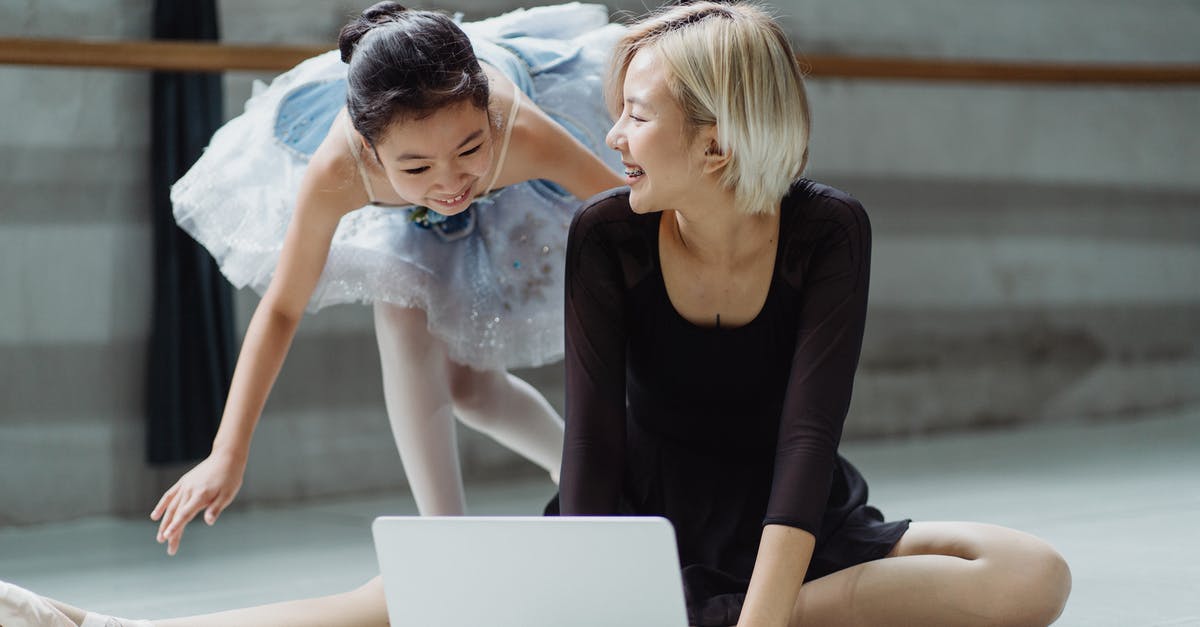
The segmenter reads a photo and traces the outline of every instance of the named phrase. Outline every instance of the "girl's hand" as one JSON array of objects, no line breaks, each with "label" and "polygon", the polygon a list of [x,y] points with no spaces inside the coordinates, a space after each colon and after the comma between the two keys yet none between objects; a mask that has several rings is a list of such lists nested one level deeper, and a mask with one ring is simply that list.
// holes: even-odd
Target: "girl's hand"
[{"label": "girl's hand", "polygon": [[152,520],[161,521],[157,535],[157,542],[168,544],[168,554],[173,555],[177,552],[185,527],[202,509],[205,513],[204,520],[209,525],[213,525],[221,513],[234,499],[241,487],[245,468],[245,460],[215,452],[181,477],[171,488],[166,491],[150,515]]}]

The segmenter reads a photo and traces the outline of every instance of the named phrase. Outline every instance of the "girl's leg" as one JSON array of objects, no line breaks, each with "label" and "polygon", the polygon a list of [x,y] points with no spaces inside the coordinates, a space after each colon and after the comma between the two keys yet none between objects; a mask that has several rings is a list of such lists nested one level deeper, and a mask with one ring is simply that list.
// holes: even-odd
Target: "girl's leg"
[{"label": "girl's leg", "polygon": [[395,440],[407,478],[421,515],[461,515],[466,512],[458,452],[453,408],[448,380],[446,350],[444,344],[429,333],[423,310],[378,303],[374,307],[375,327],[381,362],[385,403]]},{"label": "girl's leg", "polygon": [[451,393],[458,416],[467,425],[487,435],[545,469],[557,484],[562,455],[563,421],[545,398],[530,384],[506,372],[497,370],[483,371],[450,361],[449,365]]},{"label": "girl's leg", "polygon": [[791,625],[956,625],[1049,625],[1061,614],[1070,590],[1071,578],[1066,562],[1050,545],[1031,535],[998,526],[975,523],[915,522],[886,558],[859,565],[804,584],[796,605]]},{"label": "girl's leg", "polygon": [[[292,601],[197,616],[149,621],[136,621],[88,614],[82,610],[54,600],[41,598],[53,605],[77,625],[83,624],[85,616],[89,617],[88,627],[94,624],[105,627],[369,627],[387,627],[388,621],[381,577],[376,577],[358,589],[337,595]],[[28,624],[49,627],[57,627],[57,623],[43,623],[30,619]]]}]

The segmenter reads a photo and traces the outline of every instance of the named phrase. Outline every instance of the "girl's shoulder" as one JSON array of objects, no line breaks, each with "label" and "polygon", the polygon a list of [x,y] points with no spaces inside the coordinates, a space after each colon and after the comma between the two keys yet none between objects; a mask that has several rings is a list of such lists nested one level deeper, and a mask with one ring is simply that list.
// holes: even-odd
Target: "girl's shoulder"
[{"label": "girl's shoulder", "polygon": [[363,176],[374,176],[366,159],[361,167],[352,151],[352,141],[360,141],[358,135],[352,128],[344,108],[336,116],[325,138],[313,153],[304,172],[297,207],[308,204],[302,201],[308,196],[320,196],[321,204],[343,214],[367,204],[369,200],[363,181]]}]

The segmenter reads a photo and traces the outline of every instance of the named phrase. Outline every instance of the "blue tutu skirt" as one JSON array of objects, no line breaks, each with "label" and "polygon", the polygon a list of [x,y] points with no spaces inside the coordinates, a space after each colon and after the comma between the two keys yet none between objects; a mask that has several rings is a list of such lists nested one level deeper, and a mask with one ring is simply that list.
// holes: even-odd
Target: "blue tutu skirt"
[{"label": "blue tutu skirt", "polygon": [[[385,302],[426,311],[431,333],[445,341],[452,360],[479,368],[531,367],[560,359],[563,352],[563,270],[567,230],[580,201],[549,181],[535,180],[506,187],[471,204],[469,218],[431,227],[413,223],[412,208],[363,207],[346,215],[338,226],[324,271],[307,308],[312,312],[331,304]],[[303,62],[254,93],[243,113],[219,129],[198,163],[171,188],[176,222],[214,256],[226,277],[237,287],[250,286],[262,295],[272,279],[306,165],[345,101],[345,65],[334,50]],[[607,23],[607,11],[601,6],[575,3],[517,11],[487,20],[462,24],[480,60],[504,72],[534,103],[616,171],[621,171],[620,157],[603,143],[612,122],[603,103],[602,81],[612,47],[623,27]]]}]

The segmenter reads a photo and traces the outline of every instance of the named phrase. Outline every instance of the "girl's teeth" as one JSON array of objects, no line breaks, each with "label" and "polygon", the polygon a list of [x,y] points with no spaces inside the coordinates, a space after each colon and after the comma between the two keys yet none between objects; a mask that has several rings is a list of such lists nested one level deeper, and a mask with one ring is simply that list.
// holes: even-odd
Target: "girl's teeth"
[{"label": "girl's teeth", "polygon": [[453,198],[445,200],[440,200],[443,204],[450,205],[455,204],[462,201],[465,196],[466,192]]},{"label": "girl's teeth", "polygon": [[626,168],[625,171],[626,176],[634,177],[643,175],[645,171],[639,168]]}]

